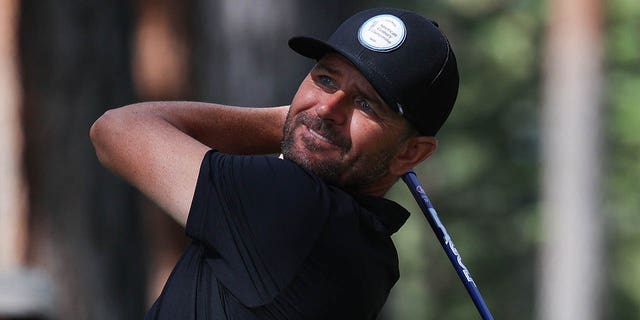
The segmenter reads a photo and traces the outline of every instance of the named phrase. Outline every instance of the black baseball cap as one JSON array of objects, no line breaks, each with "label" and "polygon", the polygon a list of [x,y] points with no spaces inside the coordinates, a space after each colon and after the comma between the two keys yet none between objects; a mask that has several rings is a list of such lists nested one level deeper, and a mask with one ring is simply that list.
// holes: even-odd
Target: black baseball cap
[{"label": "black baseball cap", "polygon": [[327,53],[336,52],[349,59],[370,83],[389,106],[402,115],[423,135],[431,136],[436,134],[450,114],[457,96],[459,80],[456,58],[448,40],[436,22],[408,10],[393,8],[375,8],[359,12],[342,23],[327,41],[305,36],[292,37],[288,43],[293,50],[304,56],[318,60]]}]

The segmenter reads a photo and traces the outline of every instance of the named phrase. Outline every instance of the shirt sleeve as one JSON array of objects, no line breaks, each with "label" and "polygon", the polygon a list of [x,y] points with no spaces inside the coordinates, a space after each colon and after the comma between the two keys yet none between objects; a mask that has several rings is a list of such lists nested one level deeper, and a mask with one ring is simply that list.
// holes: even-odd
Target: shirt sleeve
[{"label": "shirt sleeve", "polygon": [[289,284],[311,250],[323,229],[331,205],[328,194],[331,190],[316,177],[289,161],[267,156],[235,156],[209,151],[203,160],[186,227],[187,234],[196,241],[202,242],[209,250],[207,260],[218,278],[228,290],[245,305],[250,307],[263,305],[273,300],[278,293]]}]

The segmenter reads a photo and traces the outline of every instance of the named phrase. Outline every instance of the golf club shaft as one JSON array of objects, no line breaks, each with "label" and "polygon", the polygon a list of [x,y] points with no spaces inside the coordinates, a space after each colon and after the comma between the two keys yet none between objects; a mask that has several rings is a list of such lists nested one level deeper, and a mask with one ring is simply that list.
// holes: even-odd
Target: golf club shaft
[{"label": "golf club shaft", "polygon": [[494,320],[476,285],[469,271],[464,264],[460,255],[441,221],[440,220],[436,211],[432,205],[427,195],[416,176],[415,172],[409,170],[402,178],[409,188],[411,192],[425,216],[439,241],[473,301],[483,320]]}]

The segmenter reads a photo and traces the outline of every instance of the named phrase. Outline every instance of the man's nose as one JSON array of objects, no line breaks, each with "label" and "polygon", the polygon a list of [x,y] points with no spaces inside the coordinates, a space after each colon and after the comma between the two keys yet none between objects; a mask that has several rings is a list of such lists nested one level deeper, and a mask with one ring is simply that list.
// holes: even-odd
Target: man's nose
[{"label": "man's nose", "polygon": [[329,120],[339,125],[344,123],[348,118],[351,111],[348,104],[348,97],[343,90],[338,90],[331,93],[325,93],[321,99],[320,98],[320,103],[316,109],[318,116],[324,120]]}]

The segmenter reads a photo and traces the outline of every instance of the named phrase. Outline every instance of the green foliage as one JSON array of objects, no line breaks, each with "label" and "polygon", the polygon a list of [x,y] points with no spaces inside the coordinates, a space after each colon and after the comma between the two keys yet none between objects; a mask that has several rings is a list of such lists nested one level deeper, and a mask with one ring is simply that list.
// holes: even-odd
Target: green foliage
[{"label": "green foliage", "polygon": [[606,122],[607,141],[606,148],[608,162],[605,170],[606,176],[605,213],[610,219],[610,272],[612,312],[612,319],[635,319],[640,312],[640,277],[637,271],[640,267],[640,201],[639,193],[640,187],[640,42],[637,35],[640,30],[640,2],[633,0],[615,0],[608,3],[607,46],[607,108],[605,114],[609,115]]}]

